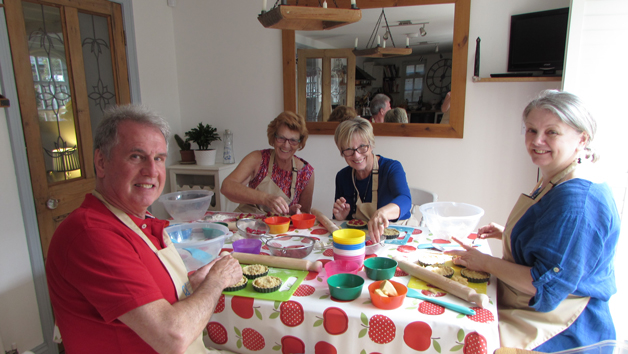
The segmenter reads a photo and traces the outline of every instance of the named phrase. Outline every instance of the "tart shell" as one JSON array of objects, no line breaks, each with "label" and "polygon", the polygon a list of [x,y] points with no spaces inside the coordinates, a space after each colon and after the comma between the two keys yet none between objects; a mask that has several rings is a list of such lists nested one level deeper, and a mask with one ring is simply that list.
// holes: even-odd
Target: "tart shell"
[{"label": "tart shell", "polygon": [[487,282],[490,278],[490,274],[485,272],[477,271],[473,271],[466,269],[462,269],[461,272],[461,276],[465,278],[470,282],[475,283],[482,283]]},{"label": "tart shell", "polygon": [[252,267],[253,265],[251,266],[245,266],[243,269],[243,275],[247,278],[252,280],[258,278],[258,277],[267,276],[269,272],[269,271],[268,267],[264,266],[266,268],[265,272],[253,274],[247,273],[247,269],[248,267]]},{"label": "tart shell", "polygon": [[229,292],[234,291],[238,291],[243,289],[247,286],[248,282],[248,277],[247,279],[244,275],[242,278],[243,281],[244,279],[244,283],[240,285],[236,285],[225,288],[223,291],[227,291]]},{"label": "tart shell", "polygon": [[[271,288],[265,288],[256,286],[254,282],[252,282],[252,285],[255,291],[262,293],[271,293],[276,291],[281,287],[282,283],[283,283],[281,279],[277,277],[269,276],[270,278],[274,278],[279,281],[279,284]],[[261,277],[256,279],[261,279]]]}]

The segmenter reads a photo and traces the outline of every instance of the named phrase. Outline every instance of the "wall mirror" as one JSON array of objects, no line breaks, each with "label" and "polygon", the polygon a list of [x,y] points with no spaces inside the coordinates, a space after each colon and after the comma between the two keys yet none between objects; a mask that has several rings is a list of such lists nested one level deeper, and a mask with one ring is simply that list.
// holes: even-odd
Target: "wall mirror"
[{"label": "wall mirror", "polygon": [[[411,124],[382,123],[374,124],[375,134],[381,136],[402,136],[462,138],[463,134],[468,48],[468,37],[470,0],[363,0],[357,2],[362,11],[362,20],[357,23],[327,31],[282,31],[284,74],[284,109],[297,111],[298,83],[295,56],[297,48],[352,48],[355,40],[358,36],[358,49],[364,49],[383,8],[397,48],[405,46],[408,33],[413,55],[380,59],[356,57],[356,66],[376,74],[375,86],[366,86],[358,79],[355,86],[356,100],[358,114],[368,115],[360,105],[364,102],[359,99],[368,92],[383,91],[393,98],[393,106],[407,106]],[[451,65],[451,71],[438,71],[438,79],[446,75],[445,81],[452,80],[450,85],[452,96],[449,123],[438,124],[436,111],[440,110],[440,102],[449,88],[434,87],[428,76],[429,69],[444,64]],[[331,108],[325,107],[316,118],[309,117],[308,128],[311,134],[333,134],[338,123],[323,121]],[[419,64],[422,70],[422,101],[419,107],[417,91],[407,85],[411,76],[404,71],[414,63]],[[338,7],[350,7],[350,0],[337,0]],[[399,21],[408,20],[413,24],[408,26],[399,26]],[[383,37],[385,31],[383,19],[378,32]],[[318,6],[318,1],[304,1],[309,6]],[[397,70],[397,75],[391,79],[391,69]],[[421,36],[421,27],[428,33]],[[425,27],[416,23],[429,22]],[[392,43],[389,39],[386,44],[390,47]]]}]

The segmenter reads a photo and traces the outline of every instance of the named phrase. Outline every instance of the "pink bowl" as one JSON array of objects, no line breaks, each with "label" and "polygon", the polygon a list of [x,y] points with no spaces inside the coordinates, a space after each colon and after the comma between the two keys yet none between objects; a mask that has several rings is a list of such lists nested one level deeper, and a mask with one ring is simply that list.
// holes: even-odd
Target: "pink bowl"
[{"label": "pink bowl", "polygon": [[357,274],[357,273],[361,266],[357,263],[352,261],[340,260],[336,260],[328,262],[324,266],[328,277],[340,273],[344,273]]},{"label": "pink bowl", "polygon": [[365,255],[363,254],[359,256],[346,256],[338,255],[334,254],[333,259],[334,257],[334,261],[349,261],[357,263],[360,267],[362,267],[364,260]]}]

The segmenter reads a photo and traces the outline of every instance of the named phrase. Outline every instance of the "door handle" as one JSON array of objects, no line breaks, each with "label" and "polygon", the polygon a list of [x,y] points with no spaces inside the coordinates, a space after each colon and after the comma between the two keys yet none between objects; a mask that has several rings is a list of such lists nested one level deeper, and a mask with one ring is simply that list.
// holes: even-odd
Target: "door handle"
[{"label": "door handle", "polygon": [[59,204],[59,200],[58,199],[50,198],[46,203],[46,207],[51,210],[53,210],[57,208]]}]

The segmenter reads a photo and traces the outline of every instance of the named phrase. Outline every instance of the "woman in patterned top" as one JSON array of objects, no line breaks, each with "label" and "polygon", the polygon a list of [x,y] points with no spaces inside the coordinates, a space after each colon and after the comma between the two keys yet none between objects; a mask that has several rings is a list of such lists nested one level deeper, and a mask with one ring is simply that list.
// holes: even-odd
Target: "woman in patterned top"
[{"label": "woman in patterned top", "polygon": [[306,161],[294,155],[296,151],[304,148],[308,136],[308,132],[304,118],[297,114],[290,112],[282,112],[268,125],[267,132],[268,140],[273,149],[257,150],[247,155],[230,175],[226,177],[220,190],[229,200],[241,204],[234,211],[244,213],[261,213],[272,212],[278,214],[295,214],[301,212],[309,212],[311,207],[314,187],[314,168]]}]

